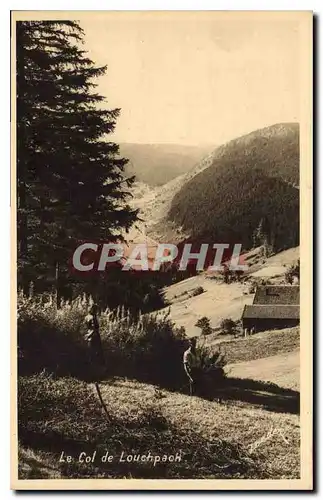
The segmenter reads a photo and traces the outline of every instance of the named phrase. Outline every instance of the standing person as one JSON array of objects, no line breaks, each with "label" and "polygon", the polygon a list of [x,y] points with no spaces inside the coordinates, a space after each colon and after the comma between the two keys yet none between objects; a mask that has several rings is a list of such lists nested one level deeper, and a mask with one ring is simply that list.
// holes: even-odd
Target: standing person
[{"label": "standing person", "polygon": [[99,324],[97,315],[98,313],[98,306],[95,304],[93,304],[85,318],[85,322],[87,330],[85,337],[85,339],[88,343],[90,358],[91,365],[99,365],[104,366],[104,358],[103,351],[99,329]]},{"label": "standing person", "polygon": [[191,396],[193,393],[193,386],[196,382],[195,378],[194,369],[196,362],[196,340],[197,339],[193,338],[189,341],[189,348],[184,352],[183,356],[183,360],[184,370],[189,380],[190,394]]}]

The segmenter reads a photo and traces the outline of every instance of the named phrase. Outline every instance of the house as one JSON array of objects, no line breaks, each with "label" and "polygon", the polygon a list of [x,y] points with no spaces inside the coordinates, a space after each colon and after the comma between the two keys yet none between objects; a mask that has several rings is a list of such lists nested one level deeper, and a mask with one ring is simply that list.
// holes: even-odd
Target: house
[{"label": "house", "polygon": [[242,320],[243,330],[257,332],[267,330],[297,326],[300,320],[299,291],[299,286],[287,285],[281,285],[279,286],[259,286],[256,291],[252,305],[245,305],[242,315]]}]

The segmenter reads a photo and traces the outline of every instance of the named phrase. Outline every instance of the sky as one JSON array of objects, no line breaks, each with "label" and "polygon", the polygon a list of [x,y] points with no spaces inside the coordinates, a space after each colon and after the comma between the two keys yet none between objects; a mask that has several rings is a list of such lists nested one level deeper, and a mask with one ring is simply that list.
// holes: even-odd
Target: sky
[{"label": "sky", "polygon": [[109,108],[122,108],[113,138],[117,142],[148,143],[170,143],[198,145],[217,145],[254,130],[277,123],[299,121],[300,107],[300,40],[299,17],[290,13],[269,13],[255,14],[210,12],[107,12],[85,13],[80,19],[80,23],[85,32],[85,47],[97,65],[109,65],[106,75],[98,79],[98,91],[106,97]]}]

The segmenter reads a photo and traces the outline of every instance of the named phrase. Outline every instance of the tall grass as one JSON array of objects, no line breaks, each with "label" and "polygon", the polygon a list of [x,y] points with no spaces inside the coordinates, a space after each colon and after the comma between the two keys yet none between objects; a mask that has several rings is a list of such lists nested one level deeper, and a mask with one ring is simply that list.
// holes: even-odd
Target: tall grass
[{"label": "tall grass", "polygon": [[[39,372],[43,369],[58,376],[72,376],[83,380],[94,379],[92,377],[123,376],[157,384],[172,389],[179,389],[186,381],[182,363],[183,352],[188,347],[184,329],[176,327],[169,317],[169,311],[134,316],[123,307],[113,310],[106,309],[99,314],[100,331],[106,366],[104,372],[92,364],[89,354],[89,349],[84,339],[85,329],[84,318],[93,302],[91,298],[84,295],[71,301],[61,301],[59,309],[53,295],[28,297],[19,292],[18,301],[18,328],[19,374],[28,375]],[[201,344],[197,351],[201,369],[211,373],[210,366],[217,367],[222,375],[223,362],[217,364],[217,357]]]},{"label": "tall grass", "polygon": [[86,374],[88,367],[85,342],[83,341],[82,334],[85,312],[89,307],[91,299],[84,296],[69,302],[62,301],[58,309],[54,295],[50,294],[45,294],[37,296],[26,296],[21,291],[18,295],[17,313],[18,323],[18,339],[19,373],[24,374],[34,373],[45,369],[58,375],[74,375],[79,377]]}]

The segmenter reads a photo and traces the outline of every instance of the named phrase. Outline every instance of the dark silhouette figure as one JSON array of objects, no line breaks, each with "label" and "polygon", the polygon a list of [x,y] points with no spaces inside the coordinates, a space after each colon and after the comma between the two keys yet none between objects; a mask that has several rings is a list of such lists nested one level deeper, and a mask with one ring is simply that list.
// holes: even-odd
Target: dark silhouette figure
[{"label": "dark silhouette figure", "polygon": [[87,330],[85,335],[85,339],[88,344],[89,352],[89,359],[91,368],[95,370],[99,367],[104,367],[105,363],[103,351],[99,329],[98,314],[98,306],[95,304],[93,304],[85,318],[85,322]]},{"label": "dark silhouette figure", "polygon": [[194,394],[193,393],[193,387],[195,393],[196,387],[197,378],[196,361],[196,339],[192,338],[189,342],[189,348],[184,352],[183,357],[183,362],[184,370],[188,378],[189,382],[189,387],[190,395]]}]

